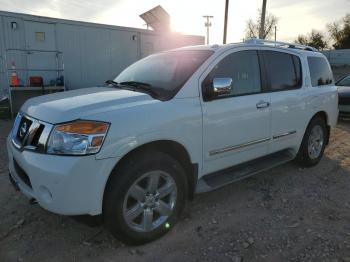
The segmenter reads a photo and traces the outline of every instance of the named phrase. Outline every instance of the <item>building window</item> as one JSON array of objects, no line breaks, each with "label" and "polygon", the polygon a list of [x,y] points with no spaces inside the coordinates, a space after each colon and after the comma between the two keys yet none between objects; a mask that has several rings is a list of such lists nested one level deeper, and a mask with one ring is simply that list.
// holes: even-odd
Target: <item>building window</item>
[{"label": "building window", "polygon": [[37,42],[44,42],[45,40],[45,32],[35,32],[35,38]]}]

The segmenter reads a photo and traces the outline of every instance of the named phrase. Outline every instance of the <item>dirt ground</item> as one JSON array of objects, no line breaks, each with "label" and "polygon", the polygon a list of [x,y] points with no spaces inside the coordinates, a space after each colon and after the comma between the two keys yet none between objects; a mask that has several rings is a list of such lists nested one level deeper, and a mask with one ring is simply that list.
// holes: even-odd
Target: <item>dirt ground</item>
[{"label": "dirt ground", "polygon": [[330,142],[323,159],[318,166],[308,169],[301,169],[292,162],[213,192],[196,196],[194,201],[190,202],[184,218],[165,237],[146,245],[135,247],[125,246],[113,238],[102,226],[90,227],[68,217],[52,214],[42,209],[37,205],[31,205],[26,198],[14,190],[8,179],[5,140],[12,123],[0,119],[0,261],[235,261],[350,261],[350,123],[340,122],[337,128],[333,130]]}]

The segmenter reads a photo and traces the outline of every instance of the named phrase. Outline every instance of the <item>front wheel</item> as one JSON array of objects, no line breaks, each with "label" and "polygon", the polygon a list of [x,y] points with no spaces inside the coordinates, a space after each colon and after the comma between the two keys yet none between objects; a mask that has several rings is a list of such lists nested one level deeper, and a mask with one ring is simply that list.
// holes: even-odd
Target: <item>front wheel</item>
[{"label": "front wheel", "polygon": [[323,155],[326,144],[327,138],[327,130],[325,120],[320,117],[315,117],[310,123],[304,135],[302,143],[298,153],[297,160],[302,166],[309,167],[316,165],[321,159]]},{"label": "front wheel", "polygon": [[178,162],[168,155],[160,152],[148,151],[143,153],[139,153],[126,160],[114,175],[113,173],[107,186],[104,201],[103,215],[105,224],[115,237],[128,244],[140,244],[148,242],[158,238],[171,229],[176,222],[184,207],[187,199],[187,184],[184,170]]}]

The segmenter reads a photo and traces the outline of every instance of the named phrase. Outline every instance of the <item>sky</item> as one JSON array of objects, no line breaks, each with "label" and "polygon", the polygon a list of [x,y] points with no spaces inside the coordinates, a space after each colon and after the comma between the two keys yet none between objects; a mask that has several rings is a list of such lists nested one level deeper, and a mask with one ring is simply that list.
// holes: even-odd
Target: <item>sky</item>
[{"label": "sky", "polygon": [[[210,15],[214,16],[210,30],[210,44],[222,43],[225,0],[126,0],[0,0],[0,10],[75,20],[141,28],[145,28],[145,23],[138,15],[160,4],[171,15],[171,26],[174,31],[187,34],[202,35],[206,34],[203,15]],[[326,24],[338,20],[350,11],[350,0],[267,0],[267,10],[279,18],[277,29],[277,41],[294,41],[299,34],[307,34],[313,29],[326,32]],[[227,42],[240,42],[245,36],[246,21],[250,18],[256,19],[257,11],[262,6],[262,0],[230,0],[228,26]]]}]

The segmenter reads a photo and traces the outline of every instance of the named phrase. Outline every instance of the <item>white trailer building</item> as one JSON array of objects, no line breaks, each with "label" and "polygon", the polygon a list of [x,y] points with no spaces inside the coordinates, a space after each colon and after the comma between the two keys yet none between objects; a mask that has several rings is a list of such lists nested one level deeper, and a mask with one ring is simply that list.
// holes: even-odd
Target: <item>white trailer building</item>
[{"label": "white trailer building", "polygon": [[[73,89],[94,86],[103,84],[105,80],[113,78],[127,66],[141,58],[155,52],[182,46],[204,44],[204,36],[183,35],[169,32],[159,32],[148,30],[67,20],[0,11],[0,98],[12,94],[12,101],[15,112],[27,97],[59,89]],[[14,71],[13,65],[20,81],[20,87],[10,87],[11,81],[11,75]],[[30,79],[38,76],[43,79],[43,87],[33,86]],[[63,85],[59,80],[64,80]]]}]

